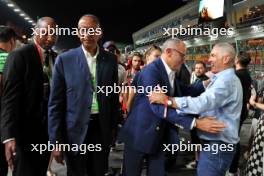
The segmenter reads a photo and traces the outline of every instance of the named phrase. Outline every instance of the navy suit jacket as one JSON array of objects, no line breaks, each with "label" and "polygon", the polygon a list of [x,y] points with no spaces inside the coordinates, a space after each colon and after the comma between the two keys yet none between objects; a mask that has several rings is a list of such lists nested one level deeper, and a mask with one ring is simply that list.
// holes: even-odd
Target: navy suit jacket
[{"label": "navy suit jacket", "polygon": [[[128,116],[128,118],[124,126],[121,131],[120,139],[125,142],[126,147],[131,147],[136,150],[146,153],[155,153],[160,151],[163,143],[179,143],[177,131],[177,127],[183,128],[186,130],[190,130],[192,122],[194,117],[192,115],[188,115],[178,114],[175,109],[168,108],[167,118],[165,119],[163,118],[164,110],[164,105],[150,104],[146,93],[140,93],[138,91],[135,98],[133,106]],[[196,96],[202,93],[204,90],[202,83],[198,83],[190,86],[186,86],[181,83],[175,78],[174,86],[176,90],[174,95],[171,91],[171,87],[169,83],[169,79],[163,63],[161,59],[157,59],[157,60],[145,67],[140,73],[137,85],[139,90],[139,86],[143,86],[145,88],[149,86],[153,87],[158,85],[163,86],[167,86],[168,90],[167,95],[179,96]]]},{"label": "navy suit jacket", "polygon": [[[93,87],[92,88],[91,77],[87,61],[81,46],[80,48],[73,49],[58,56],[55,63],[53,73],[51,91],[48,108],[48,125],[49,139],[53,144],[57,141],[61,143],[78,144],[83,144],[89,125],[91,111]],[[113,92],[107,95],[101,91],[100,93],[97,93],[97,97],[99,105],[99,117],[101,130],[103,137],[103,144],[108,145],[112,142],[112,131],[117,125],[118,112],[119,108],[118,98],[118,94]],[[97,60],[96,71],[97,86],[113,86],[118,83],[117,60],[114,55],[101,49],[96,59]]]}]

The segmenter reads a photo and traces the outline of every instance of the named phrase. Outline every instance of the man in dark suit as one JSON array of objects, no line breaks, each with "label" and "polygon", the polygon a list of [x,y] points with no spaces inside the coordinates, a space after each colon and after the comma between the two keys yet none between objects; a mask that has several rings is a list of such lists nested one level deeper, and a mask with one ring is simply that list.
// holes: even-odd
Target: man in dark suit
[{"label": "man in dark suit", "polygon": [[[85,15],[80,18],[78,25],[79,31],[79,36],[82,46],[64,53],[57,57],[53,73],[51,93],[49,103],[49,114],[48,118],[49,136],[51,143],[68,144],[71,146],[91,146],[85,151],[80,150],[76,151],[62,151],[58,148],[53,151],[53,155],[58,162],[61,162],[63,153],[65,158],[67,166],[67,176],[104,176],[108,169],[108,156],[112,139],[112,132],[117,126],[116,120],[118,117],[118,93],[98,91],[97,87],[111,86],[118,85],[117,59],[114,55],[99,48],[98,43],[102,35],[99,21],[97,17],[93,15]],[[98,31],[93,33],[90,31]]]},{"label": "man in dark suit", "polygon": [[196,96],[203,92],[204,88],[202,82],[191,86],[186,86],[181,83],[175,78],[176,70],[179,69],[184,60],[186,48],[183,42],[177,39],[168,39],[163,45],[163,52],[160,58],[147,66],[143,70],[140,75],[138,83],[138,90],[140,86],[145,89],[144,93],[140,92],[136,94],[134,105],[122,130],[120,136],[125,143],[124,164],[124,176],[140,176],[143,158],[148,158],[148,175],[153,176],[165,176],[164,161],[164,148],[163,144],[178,144],[179,140],[178,139],[177,128],[189,130],[195,127],[205,131],[212,132],[214,131],[212,124],[216,123],[217,125],[216,132],[225,127],[223,123],[210,119],[212,118],[200,119],[194,119],[194,117],[190,115],[177,114],[176,110],[155,104],[150,104],[148,97],[147,87],[152,87],[152,91],[157,84],[161,87],[167,87],[167,95],[181,96],[188,95]]},{"label": "man in dark suit", "polygon": [[[4,65],[7,57],[10,52],[15,49],[16,45],[16,35],[15,31],[11,28],[6,26],[0,26],[0,98],[1,100],[2,90],[2,74]],[[7,163],[5,159],[5,154],[4,145],[2,144],[0,144],[0,175],[6,176],[8,171],[8,167]],[[1,130],[0,132],[0,137],[1,135]],[[1,109],[0,110],[1,113]],[[1,105],[0,107],[1,108]]]},{"label": "man in dark suit", "polygon": [[48,140],[46,120],[45,119],[45,104],[43,100],[46,98],[43,92],[46,92],[46,84],[43,69],[45,59],[51,59],[48,52],[55,43],[57,38],[55,35],[40,35],[40,30],[45,30],[49,28],[55,28],[56,24],[52,18],[48,17],[44,17],[39,19],[36,26],[36,32],[34,35],[34,43],[26,45],[10,53],[6,62],[3,73],[3,91],[1,105],[2,103],[1,124],[1,140],[5,145],[6,159],[10,168],[15,176],[42,176],[46,175],[49,158],[49,153],[47,152],[40,153],[32,148],[32,144],[46,144]]}]

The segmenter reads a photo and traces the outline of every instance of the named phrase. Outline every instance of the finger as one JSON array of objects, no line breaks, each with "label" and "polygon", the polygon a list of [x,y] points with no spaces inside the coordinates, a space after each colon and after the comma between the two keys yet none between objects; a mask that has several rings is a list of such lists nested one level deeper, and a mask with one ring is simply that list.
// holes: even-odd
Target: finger
[{"label": "finger", "polygon": [[210,129],[213,131],[218,132],[223,132],[224,130],[224,128],[215,127]]},{"label": "finger", "polygon": [[154,92],[149,92],[147,95],[148,97],[152,97],[153,93]]},{"label": "finger", "polygon": [[8,165],[11,171],[13,171],[14,167],[13,163],[13,159],[11,157],[8,161]]},{"label": "finger", "polygon": [[226,128],[227,126],[224,122],[220,122],[219,121],[211,123],[212,126],[215,127],[219,127]]},{"label": "finger", "polygon": [[223,130],[227,127],[224,125],[220,125],[216,124],[218,125],[211,125],[211,128],[214,129],[223,129]]},{"label": "finger", "polygon": [[207,119],[214,120],[217,118],[214,116],[208,116]]}]

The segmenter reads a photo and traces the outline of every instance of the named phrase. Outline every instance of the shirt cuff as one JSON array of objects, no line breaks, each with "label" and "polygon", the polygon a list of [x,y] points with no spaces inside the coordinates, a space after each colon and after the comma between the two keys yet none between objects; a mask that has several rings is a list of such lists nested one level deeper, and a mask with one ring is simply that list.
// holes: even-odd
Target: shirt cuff
[{"label": "shirt cuff", "polygon": [[208,85],[206,86],[204,83],[204,81],[202,81],[202,84],[205,90]]},{"label": "shirt cuff", "polygon": [[181,110],[183,110],[181,109],[187,107],[187,102],[186,97],[183,97],[179,98],[175,97],[174,99],[176,103],[178,108]]},{"label": "shirt cuff", "polygon": [[196,119],[194,118],[193,120],[190,128],[191,130],[195,128],[196,126]]},{"label": "shirt cuff", "polygon": [[9,138],[11,139],[7,139],[3,141],[3,145],[4,144],[10,141],[15,140],[15,138]]}]

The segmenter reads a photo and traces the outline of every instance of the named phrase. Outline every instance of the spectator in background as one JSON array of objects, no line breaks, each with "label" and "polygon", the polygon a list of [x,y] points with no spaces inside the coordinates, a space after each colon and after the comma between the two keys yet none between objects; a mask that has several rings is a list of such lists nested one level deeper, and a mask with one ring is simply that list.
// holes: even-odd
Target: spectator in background
[{"label": "spectator in background", "polygon": [[[236,58],[235,61],[235,66],[236,70],[235,72],[237,76],[240,80],[242,86],[243,92],[243,102],[241,114],[240,119],[239,133],[243,123],[248,116],[248,112],[247,105],[249,101],[249,99],[251,95],[251,86],[252,82],[250,74],[247,68],[248,64],[250,63],[251,59],[249,54],[245,52],[240,52]],[[230,167],[229,171],[229,175],[232,176],[238,176],[239,174],[238,168],[240,155],[240,142],[238,142],[237,145],[237,150]]]},{"label": "spectator in background", "polygon": [[[152,45],[145,53],[146,66],[147,65],[151,63],[155,60],[160,57],[162,50],[161,52],[161,48],[155,45]],[[132,85],[130,89],[129,88],[129,92],[127,104],[127,111],[129,112],[132,106],[134,98],[136,92],[135,88],[137,87],[137,84],[140,72],[136,74],[132,82]]]},{"label": "spectator in background", "polygon": [[125,115],[126,113],[127,115],[127,102],[128,100],[130,87],[136,74],[137,73],[141,70],[140,69],[142,62],[142,55],[138,52],[134,52],[131,57],[131,68],[129,68],[126,72],[124,80],[123,86],[125,86],[125,92],[122,93],[121,98],[122,105],[122,109]]},{"label": "spectator in background", "polygon": [[176,76],[176,78],[180,80],[180,81],[186,85],[189,85],[190,84],[190,80],[191,76],[189,69],[185,63],[184,63],[180,66],[182,67],[178,70],[180,71],[177,71]]},{"label": "spectator in background", "polygon": [[[195,69],[193,73],[194,77],[195,78],[190,81],[191,83],[191,84],[199,82],[201,82],[208,79],[208,78],[205,74],[207,70],[206,68],[206,64],[204,63],[205,62],[199,61],[195,63]],[[199,154],[198,150],[196,151],[195,152],[195,161],[193,161],[187,164],[186,167],[192,169],[197,167],[199,158]],[[192,143],[196,144],[200,144],[200,140],[197,134],[197,130],[196,129],[192,129],[190,135],[191,133],[191,137]]]},{"label": "spectator in background", "polygon": [[192,79],[190,81],[191,84],[202,81],[207,80],[208,78],[205,74],[207,70],[206,68],[206,64],[204,62],[200,61],[199,61],[195,63],[195,66]]},{"label": "spectator in background", "polygon": [[[264,117],[262,114],[257,124],[256,132],[252,143],[250,153],[247,162],[246,169],[246,173],[244,173],[248,176],[259,176],[263,174],[264,164],[263,158],[264,154]],[[252,95],[250,99],[250,105],[251,105],[255,108],[259,109],[263,111],[264,109],[264,104],[256,102],[256,95]]]},{"label": "spectator in background", "polygon": [[[16,46],[16,35],[15,31],[11,28],[6,26],[0,26],[0,99],[1,101],[2,89],[2,78],[3,68],[6,61],[8,55]],[[0,175],[2,176],[6,176],[8,171],[8,165],[6,160],[5,159],[5,154],[4,145],[2,144],[0,144]],[[0,138],[1,136],[1,128],[0,130]],[[1,111],[1,105],[0,107],[0,113]],[[1,120],[1,115],[0,118]]]},{"label": "spectator in background", "polygon": [[105,50],[111,53],[116,55],[117,59],[118,67],[118,85],[121,86],[124,81],[126,71],[124,66],[121,62],[121,53],[119,49],[118,49],[113,41],[109,41],[105,42],[103,46]]},{"label": "spectator in background", "polygon": [[130,86],[132,82],[134,77],[139,70],[140,72],[140,68],[142,61],[142,56],[139,52],[135,52],[132,54],[131,61],[131,68],[128,70],[127,71],[125,77],[125,83]]}]

